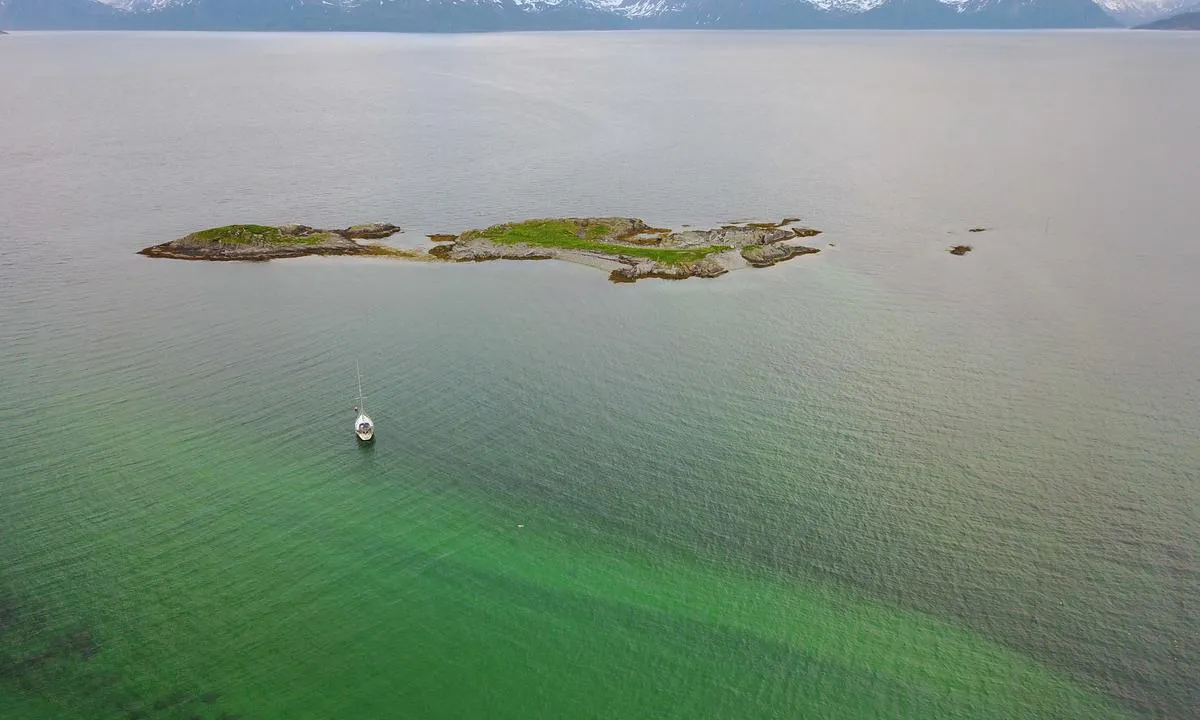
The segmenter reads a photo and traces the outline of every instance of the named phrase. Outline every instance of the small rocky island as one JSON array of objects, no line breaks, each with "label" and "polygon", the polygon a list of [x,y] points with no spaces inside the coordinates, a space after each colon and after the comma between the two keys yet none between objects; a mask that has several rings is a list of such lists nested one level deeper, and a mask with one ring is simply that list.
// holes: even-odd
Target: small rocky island
[{"label": "small rocky island", "polygon": [[382,239],[402,231],[397,226],[386,224],[359,225],[339,230],[324,230],[301,225],[278,226],[232,225],[193,233],[177,240],[144,249],[139,253],[152,257],[198,260],[263,260],[311,255],[367,255],[453,262],[475,262],[507,259],[514,260],[559,259],[605,269],[613,282],[632,282],[645,278],[683,279],[693,277],[716,277],[738,267],[766,267],[820,250],[799,244],[795,240],[816,236],[821,231],[796,225],[798,218],[786,218],[780,222],[734,223],[707,230],[657,228],[635,218],[541,218],[458,233],[429,234],[430,248],[405,250],[380,244],[363,244],[359,240]]},{"label": "small rocky island", "polygon": [[337,230],[318,229],[303,225],[292,224],[280,226],[246,225],[229,225],[196,232],[173,241],[143,249],[138,253],[151,257],[194,260],[225,261],[261,261],[310,255],[392,255],[392,249],[380,245],[360,244],[357,239],[382,239],[401,232],[401,228],[388,224],[359,225]]}]

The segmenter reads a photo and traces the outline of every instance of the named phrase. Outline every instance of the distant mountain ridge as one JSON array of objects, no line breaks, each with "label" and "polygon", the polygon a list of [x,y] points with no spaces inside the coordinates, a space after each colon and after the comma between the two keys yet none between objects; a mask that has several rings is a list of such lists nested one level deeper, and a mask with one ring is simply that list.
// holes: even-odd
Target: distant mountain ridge
[{"label": "distant mountain ridge", "polygon": [[[892,29],[1087,28],[1114,27],[1119,24],[1093,0],[105,0],[0,0],[0,26],[16,29],[305,30],[452,32],[504,30],[683,28],[716,29],[859,28]],[[1107,2],[1167,2],[1173,0],[1101,0]]]},{"label": "distant mountain ridge", "polygon": [[1139,26],[1135,29],[1164,30],[1200,30],[1200,10],[1195,10]]}]

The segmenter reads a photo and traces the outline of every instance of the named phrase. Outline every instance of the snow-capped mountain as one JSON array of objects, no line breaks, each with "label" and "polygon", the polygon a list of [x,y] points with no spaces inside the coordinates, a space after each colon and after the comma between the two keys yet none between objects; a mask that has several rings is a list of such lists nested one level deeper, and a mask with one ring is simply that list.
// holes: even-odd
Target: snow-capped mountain
[{"label": "snow-capped mountain", "polygon": [[141,11],[161,9],[172,5],[185,4],[179,0],[99,0],[106,4],[124,10]]},{"label": "snow-capped mountain", "polygon": [[836,12],[864,12],[880,5],[884,4],[887,0],[806,0],[811,4],[822,10]]},{"label": "snow-capped mountain", "polygon": [[[1032,27],[1041,28],[1098,27],[1115,26],[1117,22],[1092,0],[967,0],[954,5],[968,23],[982,27],[1005,28],[1021,28]],[[971,17],[978,19],[972,23]]]},{"label": "snow-capped mountain", "polygon": [[115,20],[121,13],[108,6],[92,0],[0,0],[0,27],[12,29],[109,29],[115,27]]},{"label": "snow-capped mountain", "polygon": [[1131,25],[1146,23],[1182,12],[1196,5],[1196,0],[1096,0],[1097,4],[1106,10],[1113,17],[1124,24]]},{"label": "snow-capped mountain", "polygon": [[[0,0],[0,25],[21,28],[259,30],[362,30],[440,32],[551,29],[681,28],[865,28],[888,29],[1110,27],[1117,24],[1094,0]],[[1167,4],[1195,0],[1098,0],[1107,4]]]}]

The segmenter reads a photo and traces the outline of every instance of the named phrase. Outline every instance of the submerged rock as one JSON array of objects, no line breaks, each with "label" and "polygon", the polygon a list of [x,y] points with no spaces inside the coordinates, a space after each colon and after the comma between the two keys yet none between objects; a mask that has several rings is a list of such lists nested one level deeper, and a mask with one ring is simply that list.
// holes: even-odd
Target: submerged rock
[{"label": "submerged rock", "polygon": [[748,246],[741,249],[741,256],[752,266],[758,268],[769,267],[781,262],[803,255],[818,253],[819,249],[805,246],[795,245],[774,244],[761,246]]},{"label": "submerged rock", "polygon": [[3,594],[0,594],[0,636],[14,625],[19,615],[19,608],[15,597]]},{"label": "submerged rock", "polygon": [[188,702],[192,698],[189,693],[180,690],[167,695],[162,696],[155,700],[152,706],[154,710],[159,711],[174,707]]},{"label": "submerged rock", "polygon": [[956,245],[949,249],[949,252],[953,255],[962,256],[973,250],[972,246],[968,245]]},{"label": "submerged rock", "polygon": [[101,647],[90,631],[81,630],[62,637],[57,644],[62,655],[76,657],[82,660],[89,660],[101,651]]}]

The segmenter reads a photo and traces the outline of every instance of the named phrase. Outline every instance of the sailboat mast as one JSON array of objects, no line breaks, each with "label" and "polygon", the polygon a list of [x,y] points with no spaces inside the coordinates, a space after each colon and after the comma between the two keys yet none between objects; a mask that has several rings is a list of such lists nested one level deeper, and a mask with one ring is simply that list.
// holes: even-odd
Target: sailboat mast
[{"label": "sailboat mast", "polygon": [[365,405],[363,401],[363,397],[361,383],[361,374],[359,361],[356,360],[356,371],[359,399],[359,409],[360,413],[365,413]]}]

